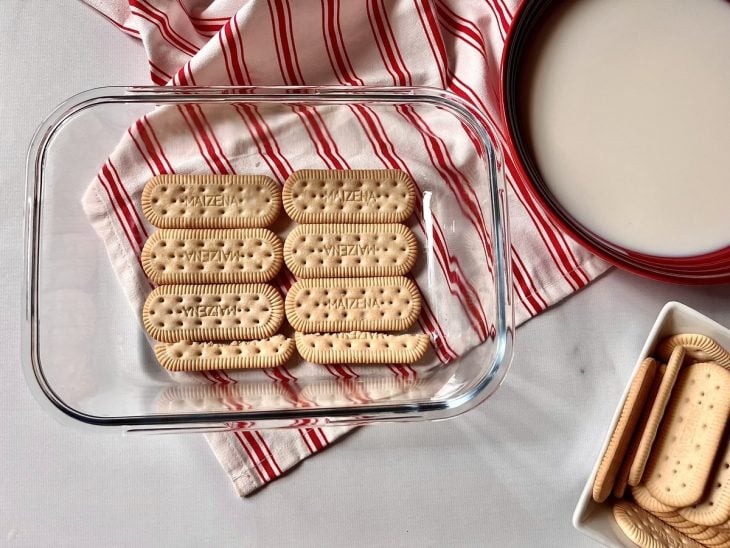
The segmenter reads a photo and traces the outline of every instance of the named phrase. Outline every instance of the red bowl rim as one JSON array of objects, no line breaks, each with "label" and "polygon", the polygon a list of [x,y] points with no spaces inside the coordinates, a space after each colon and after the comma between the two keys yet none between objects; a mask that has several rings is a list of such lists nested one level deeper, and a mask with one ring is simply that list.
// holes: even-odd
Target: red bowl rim
[{"label": "red bowl rim", "polygon": [[[513,51],[516,31],[519,27],[518,23],[525,14],[527,6],[532,7],[540,4],[549,5],[553,0],[522,1],[516,10],[503,47],[500,68],[501,92],[498,99],[500,112],[506,128],[507,154],[511,154],[517,177],[524,181],[529,192],[555,225],[574,240],[602,259],[624,270],[655,280],[676,283],[699,285],[730,282],[730,246],[699,255],[675,257],[653,255],[624,249],[624,257],[615,255],[587,237],[584,233],[577,230],[553,207],[533,181],[525,165],[514,135],[517,128],[513,128],[509,118],[507,83],[507,64]],[[712,271],[722,271],[717,275],[713,275]]]}]

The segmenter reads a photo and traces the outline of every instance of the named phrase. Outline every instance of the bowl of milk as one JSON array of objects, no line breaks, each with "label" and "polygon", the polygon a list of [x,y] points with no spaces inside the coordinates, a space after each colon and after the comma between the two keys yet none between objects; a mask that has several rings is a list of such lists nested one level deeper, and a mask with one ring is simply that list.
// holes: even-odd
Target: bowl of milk
[{"label": "bowl of milk", "polygon": [[503,104],[517,171],[558,226],[595,253],[626,270],[658,279],[682,283],[713,283],[730,281],[730,3],[725,0],[569,0],[524,2],[516,16],[503,57]]}]

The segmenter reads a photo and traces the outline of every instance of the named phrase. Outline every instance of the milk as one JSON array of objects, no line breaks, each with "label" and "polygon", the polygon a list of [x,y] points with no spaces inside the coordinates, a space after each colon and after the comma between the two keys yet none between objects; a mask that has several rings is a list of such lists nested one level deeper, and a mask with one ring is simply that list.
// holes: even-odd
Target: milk
[{"label": "milk", "polygon": [[534,159],[552,194],[579,223],[611,242],[635,251],[666,256],[695,255],[730,245],[730,4],[724,0],[576,0],[567,2],[542,26],[530,49],[526,75],[520,86],[523,133],[527,135]]}]

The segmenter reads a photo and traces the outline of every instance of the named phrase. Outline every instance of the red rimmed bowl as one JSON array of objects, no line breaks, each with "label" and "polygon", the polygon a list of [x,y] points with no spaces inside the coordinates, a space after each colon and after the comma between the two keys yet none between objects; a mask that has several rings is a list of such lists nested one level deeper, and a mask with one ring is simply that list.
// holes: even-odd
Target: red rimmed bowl
[{"label": "red rimmed bowl", "polygon": [[[685,284],[705,284],[730,282],[730,229],[726,243],[708,252],[699,237],[696,253],[686,252],[659,254],[643,251],[647,246],[639,245],[635,247],[602,236],[590,222],[580,222],[577,217],[586,218],[585,211],[578,216],[559,200],[544,176],[533,150],[534,140],[539,138],[529,134],[524,121],[525,113],[521,97],[529,71],[535,70],[531,52],[539,35],[559,17],[573,17],[573,21],[581,21],[580,17],[574,17],[574,12],[584,8],[586,0],[556,1],[550,0],[533,0],[523,2],[518,9],[505,45],[502,61],[502,101],[503,115],[507,121],[509,146],[513,152],[516,174],[528,183],[530,191],[556,224],[574,239],[604,259],[623,269],[652,279]],[[719,0],[703,0],[703,5],[713,10],[718,10],[723,19],[726,10],[728,27],[730,24],[730,5]],[[697,196],[702,199],[702,179],[698,176],[699,181],[692,181],[697,187]],[[730,189],[730,176],[725,172],[717,175],[727,180],[726,188]],[[723,112],[730,112],[730,98],[727,108],[723,107],[716,115],[723,116]],[[629,2],[623,2],[623,10],[636,9]],[[600,98],[589,97],[595,102],[596,108],[601,108]],[[627,79],[624,86],[631,91],[632,82]],[[618,39],[626,29],[616,29]],[[662,242],[665,249],[674,242],[670,241]],[[560,39],[564,39],[565,33],[552,35]],[[724,231],[712,234],[722,239]],[[688,70],[687,67],[678,66],[677,71]],[[698,207],[702,204],[693,203],[686,207]],[[586,48],[590,48],[590,37],[586,42]],[[634,131],[630,125],[625,131]],[[567,162],[576,156],[567,156]],[[708,63],[715,62],[709,57]],[[610,212],[622,213],[614,209]],[[668,152],[668,160],[672,159]]]}]

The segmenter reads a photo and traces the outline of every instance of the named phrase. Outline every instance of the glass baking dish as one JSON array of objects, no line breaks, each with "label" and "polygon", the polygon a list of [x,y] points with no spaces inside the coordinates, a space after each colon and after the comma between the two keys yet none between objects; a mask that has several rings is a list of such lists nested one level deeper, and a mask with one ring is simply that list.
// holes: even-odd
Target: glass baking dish
[{"label": "glass baking dish", "polygon": [[[448,418],[473,408],[499,388],[512,356],[513,324],[508,232],[501,154],[481,116],[453,94],[429,88],[294,88],[290,87],[244,88],[107,87],[84,92],[65,101],[42,123],[33,139],[28,157],[26,207],[26,273],[22,362],[28,383],[38,400],[56,415],[72,422],[131,431],[201,431],[270,428]],[[110,260],[116,243],[102,240],[93,225],[83,197],[114,149],[133,146],[157,152],[137,165],[115,165],[118,193],[124,194],[125,177],[141,180],[163,171],[202,173],[221,169],[225,172],[266,174],[281,182],[293,168],[403,168],[413,176],[418,192],[416,211],[408,222],[419,242],[419,258],[411,274],[421,291],[425,303],[415,330],[428,333],[432,346],[422,360],[413,366],[314,366],[295,356],[283,370],[168,374],[157,363],[128,287],[138,264]],[[144,235],[155,230],[142,219],[139,193],[132,184],[128,195],[120,198]],[[169,149],[188,133],[199,149]],[[291,227],[284,212],[273,228],[283,238]],[[197,135],[190,124],[203,124]],[[282,332],[292,335],[286,321]]]}]

